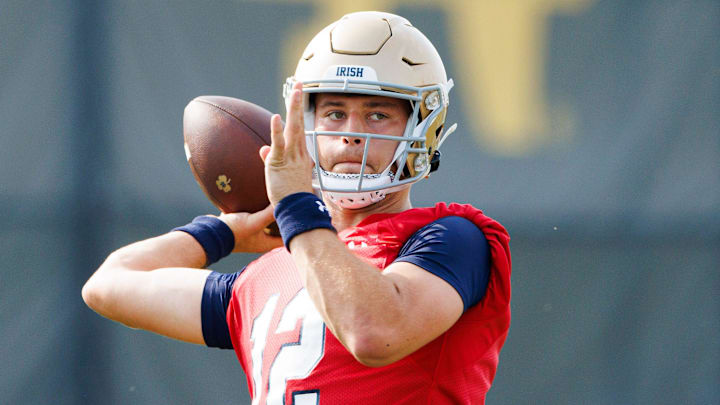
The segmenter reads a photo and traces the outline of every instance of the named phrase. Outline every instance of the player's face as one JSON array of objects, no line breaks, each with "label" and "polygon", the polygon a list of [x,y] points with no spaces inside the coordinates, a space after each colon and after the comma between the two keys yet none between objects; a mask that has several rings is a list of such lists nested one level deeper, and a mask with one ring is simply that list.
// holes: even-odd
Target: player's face
[{"label": "player's face", "polygon": [[[323,93],[318,93],[315,98],[315,129],[326,131],[356,132],[402,136],[410,113],[410,106],[408,101],[388,97]],[[317,136],[320,166],[325,170],[338,173],[360,173],[366,139],[362,137],[336,136]],[[365,174],[380,173],[391,163],[398,141],[374,139],[370,141],[365,170]]]}]

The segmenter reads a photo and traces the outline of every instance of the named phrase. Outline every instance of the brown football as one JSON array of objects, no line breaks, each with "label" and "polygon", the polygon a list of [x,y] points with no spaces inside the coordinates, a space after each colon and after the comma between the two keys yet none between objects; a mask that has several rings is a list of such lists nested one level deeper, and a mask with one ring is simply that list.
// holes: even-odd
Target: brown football
[{"label": "brown football", "polygon": [[185,107],[183,119],[183,130],[186,156],[191,169],[199,185],[211,202],[223,212],[256,212],[265,208],[269,203],[265,186],[264,165],[259,155],[261,146],[270,144],[270,122],[272,113],[250,102],[235,98],[219,96],[201,96],[194,99]]}]

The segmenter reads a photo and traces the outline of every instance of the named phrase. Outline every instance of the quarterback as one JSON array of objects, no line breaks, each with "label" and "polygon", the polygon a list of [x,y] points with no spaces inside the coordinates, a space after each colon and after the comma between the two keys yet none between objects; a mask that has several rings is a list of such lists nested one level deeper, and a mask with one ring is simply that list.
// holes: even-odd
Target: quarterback
[{"label": "quarterback", "polygon": [[[432,207],[413,208],[410,199],[411,186],[438,168],[440,159],[439,147],[454,128],[444,126],[453,80],[448,80],[440,56],[427,38],[403,17],[381,12],[360,12],[346,15],[317,34],[303,52],[294,75],[285,82],[286,124],[275,114],[271,121],[272,144],[261,149],[270,206],[261,212],[202,216],[164,235],[131,244],[112,253],[88,281],[82,291],[85,302],[99,314],[133,327],[141,328],[184,341],[234,350],[245,372],[253,404],[482,404],[493,380],[510,322],[510,254],[506,229],[471,205],[439,203]],[[213,272],[204,268],[231,253],[240,251],[266,253],[239,272],[230,274]],[[283,238],[271,238],[261,230],[276,219]]]}]

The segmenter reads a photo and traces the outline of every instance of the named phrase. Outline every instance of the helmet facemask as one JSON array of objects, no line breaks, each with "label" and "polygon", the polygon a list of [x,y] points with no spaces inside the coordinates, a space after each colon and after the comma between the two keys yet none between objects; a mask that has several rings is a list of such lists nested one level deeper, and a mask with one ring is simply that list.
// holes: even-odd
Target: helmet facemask
[{"label": "helmet facemask", "polygon": [[[424,87],[415,87],[364,80],[335,79],[308,81],[303,83],[304,118],[307,150],[315,163],[313,171],[313,187],[321,191],[334,203],[344,208],[359,209],[381,200],[389,193],[403,189],[427,176],[431,168],[430,161],[440,139],[447,106],[447,95],[452,85],[452,80],[448,86],[436,85]],[[402,135],[332,131],[315,131],[315,107],[309,95],[327,92],[390,97],[406,100],[410,103],[411,111]],[[365,141],[360,173],[334,173],[323,169],[319,163],[319,151],[317,139],[322,136],[363,138]],[[392,140],[398,143],[391,161],[380,173],[365,173],[368,151],[373,140]],[[294,82],[294,78],[288,78],[284,92],[286,99]]]}]

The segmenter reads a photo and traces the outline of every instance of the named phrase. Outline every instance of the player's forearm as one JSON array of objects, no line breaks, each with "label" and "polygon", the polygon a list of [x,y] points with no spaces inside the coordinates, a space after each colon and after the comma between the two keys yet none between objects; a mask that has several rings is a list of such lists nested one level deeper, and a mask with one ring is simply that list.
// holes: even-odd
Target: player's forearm
[{"label": "player's forearm", "polygon": [[134,243],[119,249],[111,254],[98,271],[113,271],[121,268],[139,271],[148,271],[168,267],[177,267],[200,268],[204,265],[206,259],[204,251],[198,242],[190,235],[184,232],[176,231]]},{"label": "player's forearm", "polygon": [[332,232],[324,229],[319,229],[296,236],[291,242],[292,255],[298,266],[309,294],[326,323],[332,332],[357,359],[368,365],[382,365],[405,355],[402,329],[404,321],[402,309],[405,303],[401,290],[390,277],[384,276],[380,270],[356,257]]}]

